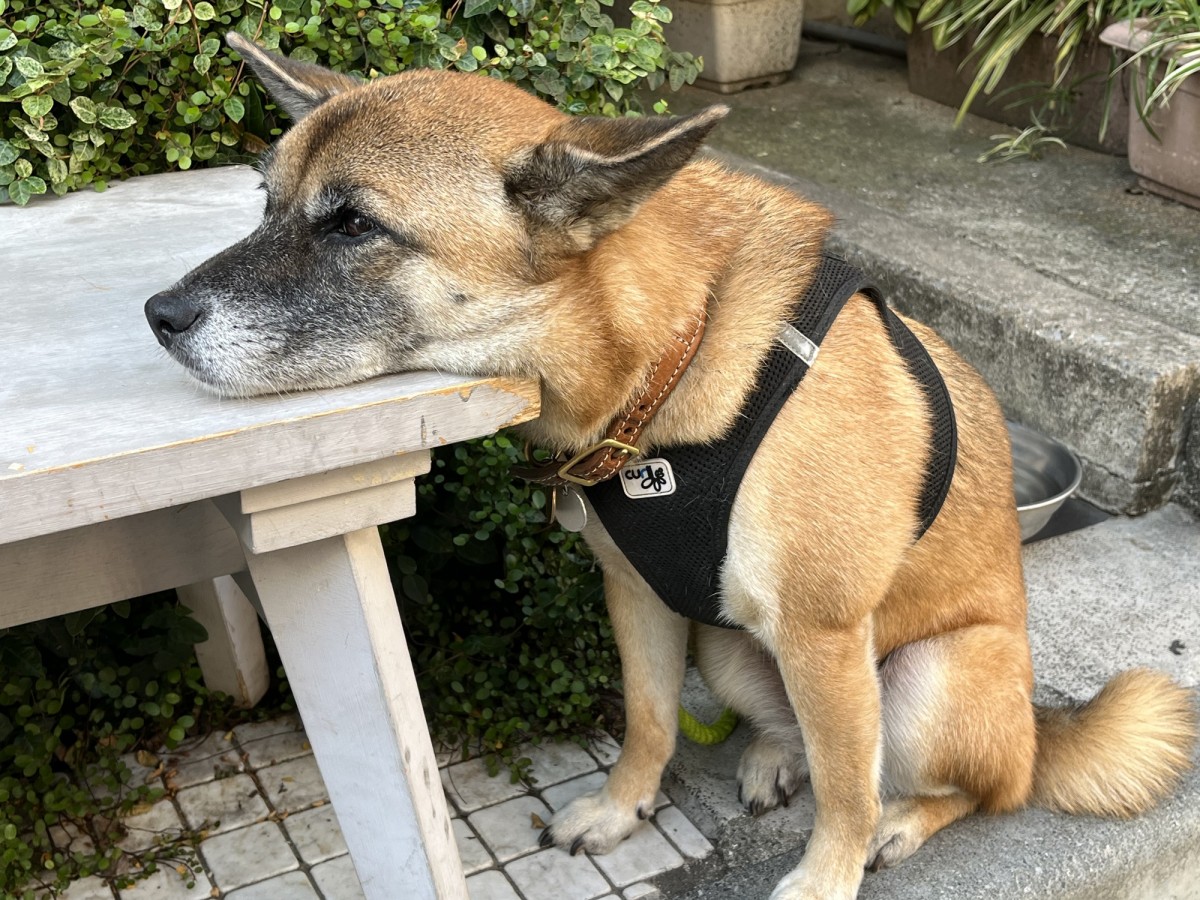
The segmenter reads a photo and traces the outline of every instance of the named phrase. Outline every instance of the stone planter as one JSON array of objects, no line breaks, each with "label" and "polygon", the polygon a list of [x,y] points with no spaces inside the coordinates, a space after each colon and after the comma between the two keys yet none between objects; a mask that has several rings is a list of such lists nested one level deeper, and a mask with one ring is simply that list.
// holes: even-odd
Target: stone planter
[{"label": "stone planter", "polygon": [[[1157,107],[1148,118],[1154,134],[1139,115],[1135,105],[1130,106],[1128,117],[1128,152],[1130,166],[1137,175],[1139,184],[1145,189],[1200,209],[1200,74],[1192,74],[1180,85],[1166,107]],[[1129,22],[1121,22],[1110,26],[1102,33],[1101,40],[1120,49],[1135,53],[1144,43],[1143,33],[1133,28]],[[1132,76],[1136,81],[1145,78],[1140,63]]]},{"label": "stone planter", "polygon": [[[1128,104],[1121,86],[1115,87],[1108,98],[1109,120],[1106,136],[1100,141],[1099,132],[1105,109],[1106,80],[1112,52],[1095,38],[1088,38],[1078,53],[1069,77],[1073,81],[1086,77],[1077,87],[1077,94],[1067,127],[1060,130],[1060,136],[1073,144],[1112,154],[1125,154],[1128,134]],[[908,66],[909,88],[914,93],[956,108],[960,107],[974,78],[976,68],[973,61],[964,65],[972,45],[968,40],[962,40],[939,52],[935,51],[929,31],[915,30],[908,40]],[[990,95],[977,94],[969,111],[975,114],[1021,128],[1031,124],[1030,112],[1039,104],[1017,103],[1023,92],[1005,90],[1036,82],[1047,84],[1053,80],[1053,69],[1057,48],[1054,39],[1036,36],[1029,39],[1010,64],[997,89]]]},{"label": "stone planter", "polygon": [[670,4],[674,20],[663,29],[668,42],[676,50],[691,52],[704,58],[704,70],[696,85],[723,93],[733,93],[749,87],[766,86],[782,83],[794,67],[798,56],[805,0],[674,0]]}]

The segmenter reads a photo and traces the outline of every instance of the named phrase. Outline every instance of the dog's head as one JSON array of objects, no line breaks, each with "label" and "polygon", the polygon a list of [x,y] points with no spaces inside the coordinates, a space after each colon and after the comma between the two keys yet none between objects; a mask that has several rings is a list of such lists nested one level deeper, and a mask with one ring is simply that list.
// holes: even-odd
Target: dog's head
[{"label": "dog's head", "polygon": [[530,374],[526,362],[538,337],[547,288],[568,265],[634,216],[641,204],[685,164],[726,109],[719,106],[688,118],[573,119],[511,85],[486,77],[439,71],[412,71],[367,83],[312,65],[269,54],[234,33],[228,39],[296,123],[272,148],[262,166],[267,201],[262,222],[251,235],[201,265],[146,304],[146,315],[159,342],[199,380],[222,394],[237,395],[340,385],[389,372],[435,367],[477,375]]}]

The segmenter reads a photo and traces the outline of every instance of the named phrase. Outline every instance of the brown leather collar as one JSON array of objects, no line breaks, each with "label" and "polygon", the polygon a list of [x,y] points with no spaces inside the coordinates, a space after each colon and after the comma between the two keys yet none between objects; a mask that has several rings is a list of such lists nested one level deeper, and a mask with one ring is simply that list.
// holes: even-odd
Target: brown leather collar
[{"label": "brown leather collar", "polygon": [[512,467],[512,473],[524,479],[546,485],[558,486],[572,483],[589,487],[614,476],[631,457],[640,453],[637,445],[646,427],[675,387],[700,346],[706,328],[707,312],[702,310],[690,334],[675,335],[661,357],[652,365],[647,384],[624,414],[614,417],[602,440],[569,458],[558,456],[543,462],[531,461],[525,465]]}]

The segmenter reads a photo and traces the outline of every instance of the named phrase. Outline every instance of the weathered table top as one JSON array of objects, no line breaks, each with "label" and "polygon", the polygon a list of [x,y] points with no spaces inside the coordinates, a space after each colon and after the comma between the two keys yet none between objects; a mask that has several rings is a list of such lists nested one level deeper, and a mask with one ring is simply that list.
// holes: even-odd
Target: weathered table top
[{"label": "weathered table top", "polygon": [[[12,541],[367,461],[484,433],[537,415],[538,401],[535,384],[430,373],[389,376],[345,388],[241,400],[219,399],[201,389],[157,344],[142,314],[145,301],[204,259],[250,232],[259,218],[263,197],[256,172],[243,166],[136,178],[97,194],[90,191],[20,207],[0,206],[0,522],[0,542]],[[494,426],[480,430],[481,418]]]}]

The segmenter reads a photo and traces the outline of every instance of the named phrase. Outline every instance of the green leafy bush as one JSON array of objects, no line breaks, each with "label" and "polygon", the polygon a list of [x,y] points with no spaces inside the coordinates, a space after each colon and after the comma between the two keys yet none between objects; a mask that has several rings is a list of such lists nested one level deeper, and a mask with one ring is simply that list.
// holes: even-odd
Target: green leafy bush
[{"label": "green leafy bush", "polygon": [[[95,873],[117,878],[136,871],[152,871],[156,862],[189,854],[188,845],[156,846],[137,854],[136,867],[116,845],[122,833],[119,817],[161,796],[162,789],[130,782],[130,753],[153,765],[159,746],[173,747],[215,707],[219,712],[225,705],[202,687],[191,644],[206,639],[205,631],[168,594],[85,611],[0,632],[0,896],[15,897],[30,884],[62,888],[69,879]],[[96,849],[68,849],[64,835],[84,836]]]},{"label": "green leafy bush", "polygon": [[384,528],[385,543],[431,731],[440,741],[511,762],[516,744],[531,737],[587,734],[604,725],[612,728],[619,667],[604,606],[600,576],[578,536],[549,525],[545,489],[512,479],[508,468],[518,455],[510,438],[504,434],[435,452],[432,473],[420,486],[417,517]]},{"label": "green leafy bush", "polygon": [[519,84],[573,113],[617,115],[641,110],[636,88],[677,87],[695,80],[700,63],[689,54],[673,53],[663,41],[662,26],[672,16],[657,0],[635,0],[629,8],[630,28],[617,28],[597,0],[456,0],[448,5],[412,0],[117,0],[0,0],[0,197],[21,204],[48,190],[61,194],[90,184],[100,190],[113,178],[244,159],[280,132],[280,121],[270,102],[221,38],[230,28],[295,58],[367,75],[390,74],[412,66],[478,71]]}]

